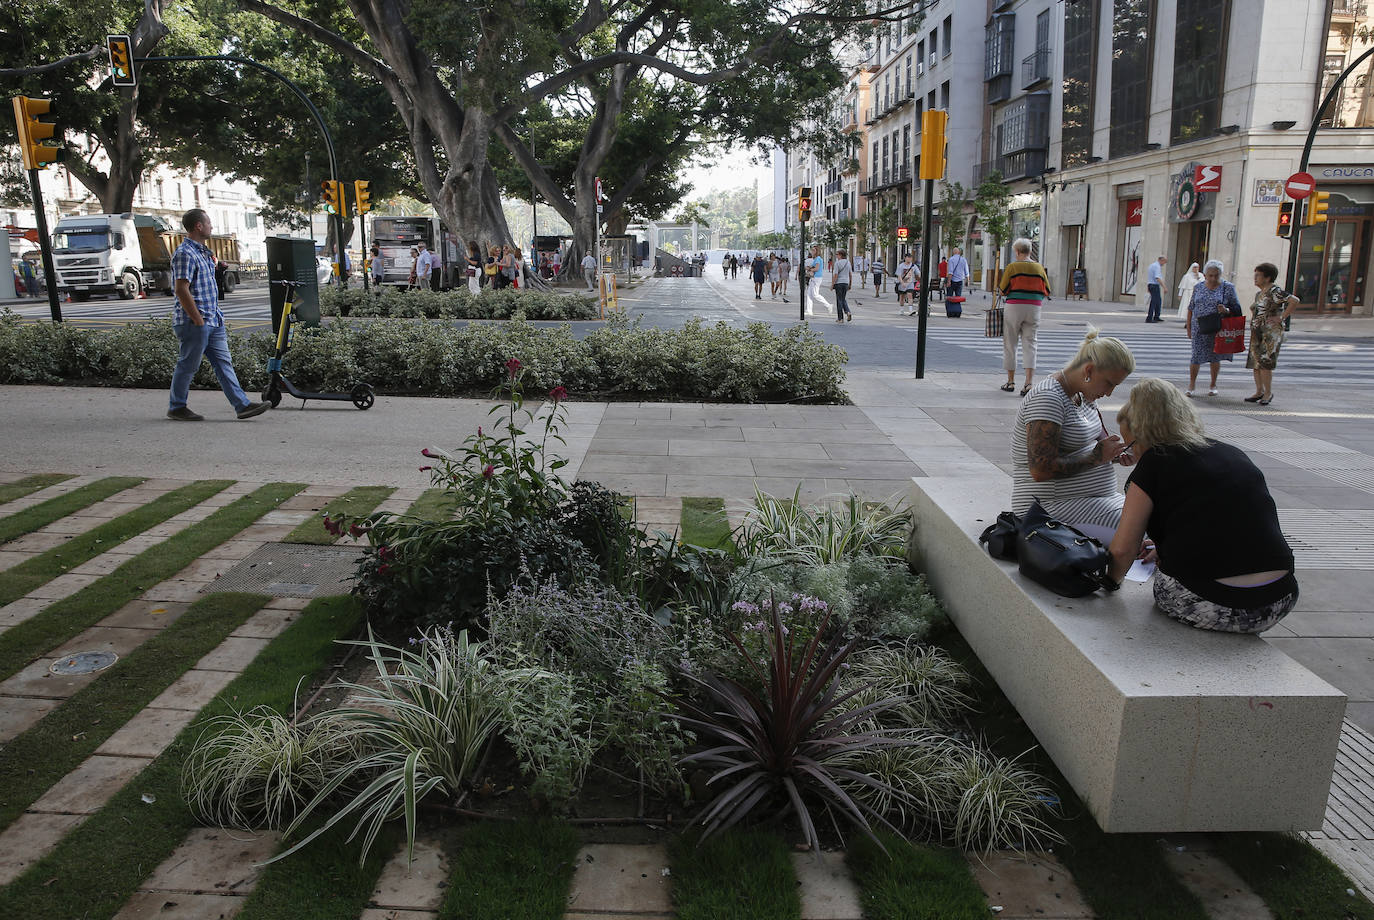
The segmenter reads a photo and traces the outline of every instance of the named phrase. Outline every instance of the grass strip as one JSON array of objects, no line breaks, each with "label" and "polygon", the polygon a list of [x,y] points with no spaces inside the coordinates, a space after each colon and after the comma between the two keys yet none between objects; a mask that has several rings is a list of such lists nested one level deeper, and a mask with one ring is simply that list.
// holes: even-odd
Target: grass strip
[{"label": "grass strip", "polygon": [[150,548],[74,594],[53,603],[34,616],[0,634],[0,679],[5,679],[25,667],[30,660],[57,647],[246,528],[264,514],[304,488],[304,483],[269,483],[217,510],[208,517]]},{"label": "grass strip", "polygon": [[0,545],[32,532],[122,491],[140,484],[146,479],[133,477],[107,477],[54,497],[31,507],[0,518]]},{"label": "grass strip", "polygon": [[564,915],[580,841],[570,825],[550,820],[524,820],[510,823],[476,823],[457,829],[448,848],[453,860],[448,886],[439,913],[441,920],[558,920]]},{"label": "grass strip", "polygon": [[72,478],[75,474],[36,474],[8,483],[0,484],[0,505],[16,500],[39,490]]},{"label": "grass strip", "polygon": [[432,488],[427,490],[407,509],[406,514],[427,521],[443,521],[451,519],[457,507],[457,497],[443,488]]},{"label": "grass strip", "polygon": [[78,766],[123,725],[267,602],[267,596],[226,593],[212,595],[196,602],[180,618],[126,656],[0,750],[0,830],[8,826],[55,783]]},{"label": "grass strip", "polygon": [[1102,920],[1209,920],[1202,902],[1182,884],[1169,866],[1154,834],[1103,834],[1087,810],[969,646],[953,628],[942,632],[938,643],[973,676],[979,729],[996,753],[1012,758],[1025,752],[1024,763],[1044,776],[1062,798],[1061,812],[1069,817],[1057,823],[1066,843],[1054,847],[1054,854],[1066,866],[1095,915]]},{"label": "grass strip", "polygon": [[850,840],[845,860],[860,891],[863,914],[866,920],[985,920],[990,914],[985,894],[977,883],[963,855],[956,850],[911,844],[892,834],[884,832],[879,835],[886,852],[866,836],[858,835]]},{"label": "grass strip", "polygon": [[1236,833],[1215,835],[1218,853],[1264,901],[1276,920],[1299,920],[1303,918],[1338,918],[1342,920],[1374,920],[1374,906],[1322,852],[1301,838],[1279,833],[1246,834]]},{"label": "grass strip", "polygon": [[233,480],[204,480],[188,484],[95,527],[88,531],[0,573],[0,605],[7,604],[132,537],[164,522],[174,516],[193,507],[231,485]]},{"label": "grass strip", "polygon": [[[402,838],[394,822],[384,828],[361,867],[357,858],[359,843],[346,841],[352,830],[352,822],[343,822],[289,859],[272,863],[262,870],[255,887],[236,916],[237,920],[357,920],[371,900],[379,878]],[[314,829],[302,828],[302,836]]]},{"label": "grass strip", "polygon": [[720,834],[698,844],[696,837],[675,839],[670,846],[673,902],[678,920],[799,920],[801,908],[797,882],[785,841],[775,834],[759,831],[741,831]]},{"label": "grass strip", "polygon": [[329,502],[322,511],[303,522],[284,538],[283,542],[322,545],[329,545],[339,538],[325,530],[323,523],[324,517],[344,515],[355,520],[371,512],[394,491],[394,487],[378,486],[366,486],[355,488]]},{"label": "grass strip", "polygon": [[682,499],[680,539],[682,543],[712,549],[726,550],[732,548],[730,527],[726,513],[724,500],[720,498],[687,497]]},{"label": "grass strip", "polygon": [[180,792],[182,766],[209,719],[265,705],[284,711],[291,708],[298,680],[320,671],[335,655],[335,640],[356,630],[362,618],[361,604],[350,596],[317,598],[222,691],[152,764],[119,791],[96,813],[69,833],[54,850],[0,891],[0,917],[67,917],[100,920],[114,916],[151,872],[176,849],[196,823]]}]

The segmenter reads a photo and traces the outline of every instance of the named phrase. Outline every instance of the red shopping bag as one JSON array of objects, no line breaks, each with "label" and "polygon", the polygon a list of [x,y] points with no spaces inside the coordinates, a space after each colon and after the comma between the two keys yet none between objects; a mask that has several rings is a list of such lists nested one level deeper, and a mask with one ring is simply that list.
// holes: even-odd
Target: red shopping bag
[{"label": "red shopping bag", "polygon": [[1245,350],[1245,336],[1246,318],[1242,316],[1227,316],[1221,318],[1221,328],[1215,335],[1213,350],[1214,354],[1239,354]]}]

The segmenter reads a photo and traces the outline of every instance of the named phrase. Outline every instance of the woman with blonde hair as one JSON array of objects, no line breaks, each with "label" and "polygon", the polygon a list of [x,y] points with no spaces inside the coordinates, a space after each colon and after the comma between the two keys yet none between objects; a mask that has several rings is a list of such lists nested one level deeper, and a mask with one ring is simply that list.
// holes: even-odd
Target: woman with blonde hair
[{"label": "woman with blonde hair", "polygon": [[1293,554],[1280,529],[1276,508],[1262,473],[1237,447],[1207,438],[1197,411],[1174,385],[1155,377],[1137,382],[1117,417],[1120,431],[1137,460],[1128,481],[1119,527],[1110,545],[1109,577],[1119,582],[1136,558],[1159,562],[1153,588],[1156,605],[1170,617],[1197,628],[1253,634],[1267,630],[1291,611],[1298,597]]},{"label": "woman with blonde hair", "polygon": [[1053,518],[1072,525],[1087,534],[1108,543],[1120,519],[1123,497],[1118,488],[1113,463],[1130,464],[1122,439],[1108,432],[1095,401],[1111,394],[1136,367],[1132,352],[1120,339],[1102,336],[1091,327],[1074,358],[1061,370],[1034,385],[1020,405],[1012,435],[1013,488],[1012,509],[1021,515],[1037,500]]}]

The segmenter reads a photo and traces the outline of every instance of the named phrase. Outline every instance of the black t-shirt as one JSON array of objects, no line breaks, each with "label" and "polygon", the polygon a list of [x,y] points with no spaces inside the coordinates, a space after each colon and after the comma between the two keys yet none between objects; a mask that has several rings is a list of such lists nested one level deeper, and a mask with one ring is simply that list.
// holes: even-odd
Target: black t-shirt
[{"label": "black t-shirt", "polygon": [[751,266],[753,275],[755,282],[761,282],[766,280],[767,268],[766,262],[760,257],[756,257],[753,261]]},{"label": "black t-shirt", "polygon": [[1292,591],[1290,578],[1265,586],[1239,588],[1218,584],[1216,579],[1265,571],[1294,569],[1294,556],[1281,531],[1275,506],[1262,473],[1241,450],[1228,444],[1209,440],[1205,447],[1190,450],[1177,447],[1152,447],[1141,456],[1128,479],[1128,484],[1141,489],[1154,503],[1146,529],[1158,552],[1160,569],[1200,596],[1219,604],[1251,608],[1275,601]]}]

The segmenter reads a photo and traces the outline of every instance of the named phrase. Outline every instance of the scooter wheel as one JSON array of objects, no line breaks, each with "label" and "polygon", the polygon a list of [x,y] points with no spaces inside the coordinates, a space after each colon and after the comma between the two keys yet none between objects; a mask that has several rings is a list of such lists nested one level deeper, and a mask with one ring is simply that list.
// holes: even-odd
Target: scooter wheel
[{"label": "scooter wheel", "polygon": [[363,410],[369,409],[375,403],[375,396],[371,387],[366,384],[358,384],[352,389],[350,394],[352,402],[358,409]]},{"label": "scooter wheel", "polygon": [[273,387],[267,387],[262,394],[262,401],[268,403],[274,408],[278,407],[282,398],[282,393],[280,389]]}]

